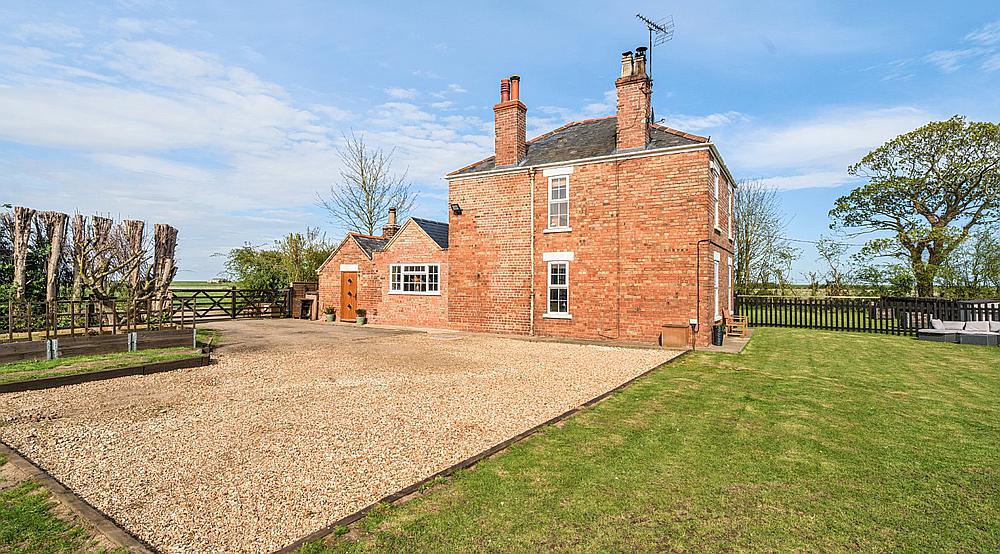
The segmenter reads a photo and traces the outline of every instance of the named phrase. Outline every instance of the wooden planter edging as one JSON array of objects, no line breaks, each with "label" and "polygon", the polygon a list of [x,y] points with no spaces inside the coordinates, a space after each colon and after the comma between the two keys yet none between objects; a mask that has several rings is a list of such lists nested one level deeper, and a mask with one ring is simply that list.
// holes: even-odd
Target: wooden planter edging
[{"label": "wooden planter edging", "polygon": [[277,550],[272,554],[293,554],[307,544],[320,540],[334,533],[338,528],[348,526],[362,519],[372,510],[381,504],[393,504],[418,491],[424,486],[437,479],[449,476],[459,470],[468,468],[482,460],[498,453],[544,428],[561,421],[603,400],[657,370],[687,355],[691,351],[685,351],[675,357],[648,370],[612,389],[584,403],[485,450],[387,496],[308,535],[283,548]]},{"label": "wooden planter edging", "polygon": [[8,462],[28,474],[29,479],[44,487],[57,499],[69,507],[98,531],[130,553],[141,554],[153,554],[157,551],[149,544],[129,532],[121,525],[112,518],[95,507],[75,493],[41,467],[4,441],[0,440],[0,453],[7,458]]},{"label": "wooden planter edging", "polygon": [[0,344],[0,364],[26,360],[51,359],[70,356],[130,352],[143,349],[172,347],[190,345],[194,347],[196,343],[196,332],[194,328],[182,328],[178,329],[144,330],[118,334],[67,336],[43,340],[16,342]]},{"label": "wooden planter edging", "polygon": [[134,366],[77,374],[36,379],[32,380],[0,384],[0,394],[45,389],[128,376],[147,375],[179,369],[204,366],[210,363],[210,355],[202,355],[194,357],[150,363]]}]

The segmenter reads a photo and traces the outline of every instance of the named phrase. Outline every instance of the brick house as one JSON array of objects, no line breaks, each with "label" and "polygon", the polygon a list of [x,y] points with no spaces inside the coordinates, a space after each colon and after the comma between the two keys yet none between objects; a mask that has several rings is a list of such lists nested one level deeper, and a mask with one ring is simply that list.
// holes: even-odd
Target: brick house
[{"label": "brick house", "polygon": [[[374,322],[494,332],[652,343],[687,343],[693,325],[698,344],[709,343],[711,322],[721,320],[723,308],[731,308],[733,179],[712,141],[651,122],[652,81],[646,73],[644,51],[622,55],[620,77],[616,80],[617,112],[614,116],[571,123],[526,142],[526,105],[520,101],[520,77],[501,80],[500,102],[495,105],[495,155],[449,174],[449,224],[410,219],[396,235],[394,217],[381,238],[349,235],[321,269],[321,304],[343,299],[345,268],[357,268],[358,305],[367,305]],[[401,295],[400,286],[421,289]]]},{"label": "brick house", "polygon": [[411,218],[401,227],[396,224],[395,210],[390,210],[388,223],[379,237],[350,232],[319,268],[319,301],[322,307],[333,306],[341,320],[354,321],[356,308],[365,308],[371,321],[386,324],[431,327],[447,327],[448,224],[419,218]]}]

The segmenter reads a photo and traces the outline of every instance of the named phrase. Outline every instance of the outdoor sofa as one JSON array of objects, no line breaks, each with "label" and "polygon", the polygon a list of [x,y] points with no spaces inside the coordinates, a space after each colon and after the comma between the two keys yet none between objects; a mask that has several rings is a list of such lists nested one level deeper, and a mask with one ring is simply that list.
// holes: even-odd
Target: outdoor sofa
[{"label": "outdoor sofa", "polygon": [[1000,321],[944,321],[937,319],[931,319],[931,329],[918,329],[917,338],[921,340],[990,346],[1000,345]]}]

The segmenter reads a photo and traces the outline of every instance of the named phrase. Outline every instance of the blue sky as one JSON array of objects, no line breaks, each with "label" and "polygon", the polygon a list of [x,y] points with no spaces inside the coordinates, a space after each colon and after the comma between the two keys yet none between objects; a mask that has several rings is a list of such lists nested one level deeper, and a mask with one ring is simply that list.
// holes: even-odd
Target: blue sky
[{"label": "blue sky", "polygon": [[[993,2],[583,2],[438,3],[249,2],[122,0],[115,2],[2,2],[0,11],[0,202],[168,222],[180,228],[181,279],[209,278],[221,271],[222,259],[212,255],[248,241],[260,245],[291,231],[319,225],[335,237],[342,233],[315,205],[316,194],[336,182],[336,150],[344,131],[362,132],[373,142],[396,150],[396,158],[422,195],[414,215],[445,219],[446,173],[492,153],[492,110],[500,78],[519,72],[531,136],[569,121],[614,113],[613,92],[620,52],[644,44],[647,36],[634,14],[675,17],[676,39],[654,52],[654,112],[672,126],[714,138],[736,177],[761,177],[780,189],[783,206],[792,218],[789,236],[810,241],[827,232],[827,213],[834,199],[854,186],[845,169],[871,148],[922,123],[960,113],[976,120],[1000,121],[1000,11]],[[794,277],[816,266],[815,251],[805,243]]]}]

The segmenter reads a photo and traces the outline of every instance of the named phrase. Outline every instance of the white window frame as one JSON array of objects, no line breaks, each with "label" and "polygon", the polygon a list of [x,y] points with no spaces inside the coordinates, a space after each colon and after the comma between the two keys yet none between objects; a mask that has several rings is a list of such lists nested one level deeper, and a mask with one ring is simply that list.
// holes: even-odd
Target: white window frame
[{"label": "white window frame", "polygon": [[[547,187],[547,215],[545,232],[564,232],[571,231],[570,220],[570,175],[566,173],[548,176]],[[554,181],[564,181],[566,198],[557,202],[561,204],[565,204],[566,214],[566,225],[551,226],[553,201],[552,197],[553,185]]]},{"label": "white window frame", "polygon": [[731,185],[729,188],[729,231],[728,235],[731,240],[735,239],[734,238],[735,213],[734,208],[735,186]]},{"label": "white window frame", "polygon": [[713,191],[714,197],[713,201],[714,211],[714,225],[715,229],[721,231],[719,219],[719,190],[720,192],[719,182],[720,178],[719,171],[713,167],[712,171]]},{"label": "white window frame", "polygon": [[[390,264],[389,269],[389,294],[398,295],[441,296],[441,277],[440,264],[436,263],[426,263],[416,262],[414,263],[406,263]],[[424,291],[409,291],[403,290],[404,287],[403,278],[406,275],[422,276],[428,289]],[[430,278],[432,266],[434,269],[437,277],[436,282],[432,283]],[[394,278],[397,268],[399,271],[399,281]],[[430,290],[432,285],[435,285],[435,290]],[[419,270],[411,268],[423,268]]]},{"label": "white window frame", "polygon": [[728,266],[728,305],[729,313],[732,314],[734,306],[733,305],[734,298],[733,285],[733,272],[734,268],[732,256],[727,256]]},{"label": "white window frame", "polygon": [[719,273],[721,256],[719,252],[714,252],[713,257],[714,279],[713,278],[714,300],[714,320],[717,321],[721,319],[719,302],[720,284],[720,277]]},{"label": "white window frame", "polygon": [[[572,319],[569,306],[570,270],[571,261],[567,259],[547,261],[546,280],[547,285],[546,289],[545,306],[546,311],[543,314],[543,318],[552,319]],[[551,312],[551,296],[553,290],[566,290],[566,312]],[[552,271],[555,266],[565,266],[565,283],[558,285],[552,285]]]}]

